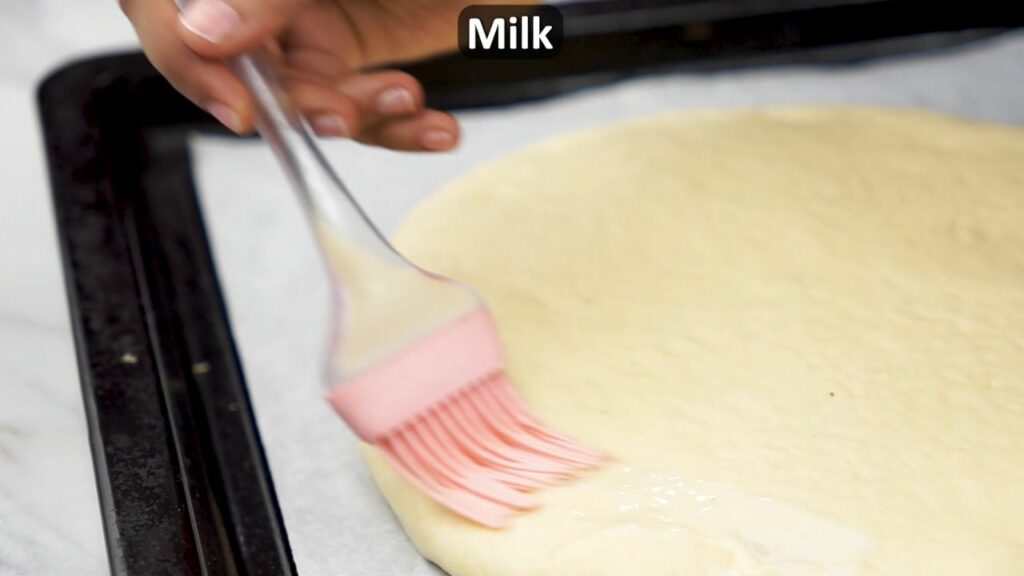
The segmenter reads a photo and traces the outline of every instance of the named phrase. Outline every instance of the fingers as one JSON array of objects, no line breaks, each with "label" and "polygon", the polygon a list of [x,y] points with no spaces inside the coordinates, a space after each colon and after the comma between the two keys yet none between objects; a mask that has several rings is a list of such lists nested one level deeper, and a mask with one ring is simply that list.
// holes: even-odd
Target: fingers
[{"label": "fingers", "polygon": [[416,79],[405,73],[397,71],[384,71],[350,76],[337,84],[337,89],[352,99],[359,107],[363,123],[369,126],[419,113],[423,108],[424,97],[422,87]]},{"label": "fingers", "polygon": [[[354,123],[347,114],[352,109],[336,109],[351,129],[347,135],[361,142],[400,150],[421,151],[443,151],[452,149],[457,143],[459,134],[457,123],[451,115],[423,108],[424,99],[422,87],[413,77],[398,71],[382,71],[351,76],[333,86],[334,93],[348,99],[358,117]],[[312,100],[296,95],[294,100],[320,135],[328,136],[346,136],[321,128],[333,125],[334,121],[317,122],[316,118],[323,115],[323,108],[314,109]],[[328,91],[321,86],[316,92],[327,101]],[[341,102],[335,95],[330,101]],[[292,85],[295,94],[297,84]]]},{"label": "fingers", "polygon": [[[183,94],[235,132],[247,132],[253,129],[254,105],[245,87],[221,62],[219,56],[269,38],[283,28],[289,14],[305,0],[192,0],[184,17],[180,18],[176,7],[171,0],[122,0],[122,7],[135,27],[147,55],[160,72]],[[280,54],[291,98],[317,133],[323,136],[353,138],[362,142],[402,150],[440,151],[454,148],[460,134],[455,119],[449,115],[425,109],[422,86],[409,75],[396,71],[355,74],[335,56],[318,48],[294,46]]]},{"label": "fingers", "polygon": [[247,91],[240,81],[220,62],[203,58],[184,45],[175,31],[178,18],[178,11],[172,2],[135,1],[123,0],[121,6],[135,28],[147,57],[175,88],[200,107],[204,109],[233,131],[243,133],[252,129],[253,105]]},{"label": "fingers", "polygon": [[454,117],[446,113],[428,109],[414,116],[395,120],[364,129],[356,138],[360,142],[382,146],[396,150],[417,151],[447,151],[455,147],[458,142],[459,134],[458,125]]},{"label": "fingers", "polygon": [[192,50],[208,58],[223,58],[239,54],[277,36],[288,24],[304,0],[190,0],[181,15],[176,27],[182,39]]},{"label": "fingers", "polygon": [[352,99],[336,89],[320,82],[304,79],[292,79],[288,86],[292,101],[307,120],[316,133],[321,136],[350,138],[359,133],[363,125],[360,109]]}]

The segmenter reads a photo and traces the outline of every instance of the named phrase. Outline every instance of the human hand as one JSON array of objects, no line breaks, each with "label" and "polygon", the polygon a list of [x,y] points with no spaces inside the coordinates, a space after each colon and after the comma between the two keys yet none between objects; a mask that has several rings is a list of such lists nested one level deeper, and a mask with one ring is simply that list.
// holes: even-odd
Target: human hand
[{"label": "human hand", "polygon": [[398,70],[363,71],[368,67],[418,58],[456,46],[455,25],[458,13],[470,0],[194,0],[181,15],[172,0],[120,0],[123,12],[130,19],[152,64],[183,94],[238,134],[253,130],[254,104],[244,86],[222,62],[262,43],[269,43],[293,100],[320,136],[348,137],[366,143],[402,150],[448,150],[456,145],[459,132],[455,119],[449,114],[424,108],[422,87],[414,78]]}]

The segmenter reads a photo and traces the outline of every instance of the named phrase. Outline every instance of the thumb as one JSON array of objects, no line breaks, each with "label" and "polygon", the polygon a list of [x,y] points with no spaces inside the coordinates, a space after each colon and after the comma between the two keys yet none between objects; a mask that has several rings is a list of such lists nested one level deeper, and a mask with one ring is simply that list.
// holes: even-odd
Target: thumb
[{"label": "thumb", "polygon": [[179,32],[184,42],[194,51],[203,56],[211,58],[223,58],[241,53],[276,36],[285,28],[303,0],[190,0],[179,18]]}]

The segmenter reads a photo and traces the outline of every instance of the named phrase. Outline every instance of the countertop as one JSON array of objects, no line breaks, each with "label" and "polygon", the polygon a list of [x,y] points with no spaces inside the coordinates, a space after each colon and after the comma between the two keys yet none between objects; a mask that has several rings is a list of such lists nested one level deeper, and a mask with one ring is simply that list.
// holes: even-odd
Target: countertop
[{"label": "countertop", "polygon": [[0,367],[0,576],[90,576],[108,573],[107,563],[54,223],[42,139],[35,99],[36,84],[50,71],[69,60],[110,51],[129,49],[136,45],[132,29],[120,13],[116,0],[11,0],[0,2],[0,38],[4,38],[0,59],[0,154]]}]

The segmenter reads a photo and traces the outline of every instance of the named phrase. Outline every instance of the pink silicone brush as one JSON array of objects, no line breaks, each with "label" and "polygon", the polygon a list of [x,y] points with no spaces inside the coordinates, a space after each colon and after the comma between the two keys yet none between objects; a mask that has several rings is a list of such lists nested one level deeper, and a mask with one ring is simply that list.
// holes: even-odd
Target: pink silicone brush
[{"label": "pink silicone brush", "polygon": [[393,467],[422,492],[460,515],[489,527],[503,527],[514,513],[535,506],[529,491],[573,477],[603,461],[600,453],[546,426],[533,416],[506,379],[501,346],[489,311],[470,288],[417,267],[398,254],[374,226],[326,161],[310,128],[290,103],[275,74],[273,62],[265,51],[257,50],[230,63],[252,93],[257,104],[259,130],[271,146],[311,220],[331,275],[336,310],[327,382],[329,402],[363,441],[376,445]]}]

